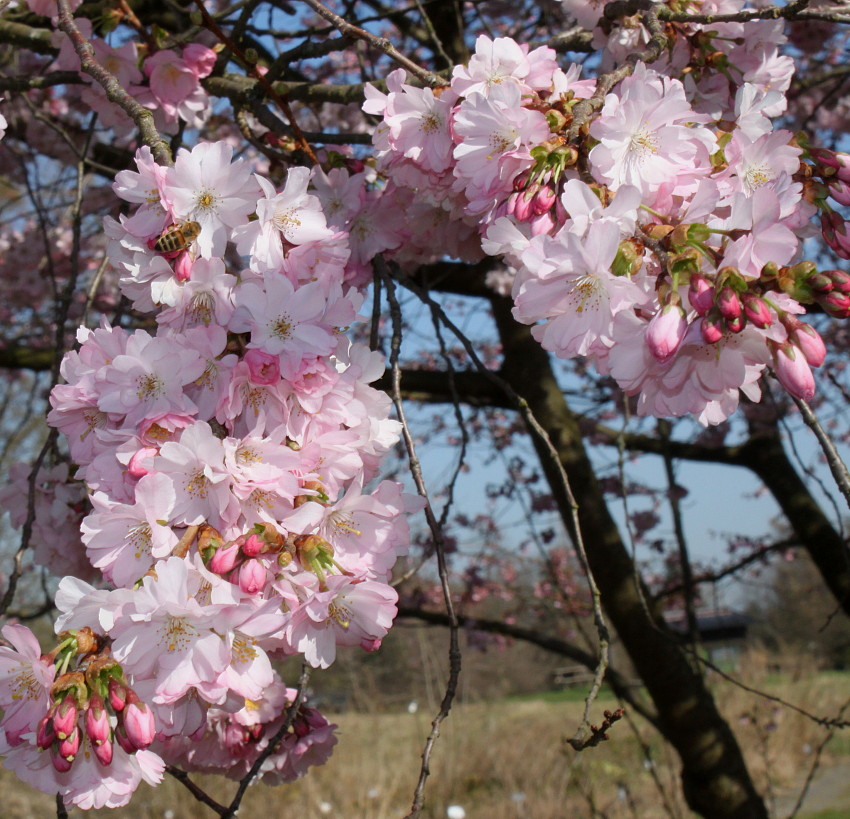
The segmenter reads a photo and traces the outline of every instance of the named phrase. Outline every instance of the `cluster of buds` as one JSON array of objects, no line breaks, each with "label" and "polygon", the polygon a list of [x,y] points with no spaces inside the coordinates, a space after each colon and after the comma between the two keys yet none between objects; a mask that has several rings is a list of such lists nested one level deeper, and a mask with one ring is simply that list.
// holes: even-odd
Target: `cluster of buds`
[{"label": "cluster of buds", "polygon": [[258,523],[250,531],[229,542],[224,542],[220,534],[214,527],[204,524],[198,533],[198,548],[209,570],[237,585],[247,594],[259,594],[265,587],[271,574],[273,578],[279,570],[287,566],[292,561],[292,555],[286,548],[286,539],[272,524]]},{"label": "cluster of buds", "polygon": [[774,307],[754,288],[760,288],[759,284],[749,282],[741,276],[737,270],[727,267],[720,270],[713,282],[701,273],[691,274],[689,286],[689,298],[692,306],[701,318],[701,333],[706,343],[714,343],[720,340],[726,332],[739,333],[750,323],[762,330],[770,327],[774,321]]},{"label": "cluster of buds", "polygon": [[578,158],[578,151],[571,146],[549,143],[545,143],[532,149],[531,154],[537,162],[534,167],[518,175],[513,184],[513,192],[507,200],[506,213],[521,222],[529,222],[550,212],[554,207],[557,211],[558,222],[563,222],[567,217],[560,198],[564,179],[563,174],[566,169],[574,166]]},{"label": "cluster of buds", "polygon": [[818,272],[812,264],[812,270],[802,278],[798,288],[803,290],[803,296],[808,296],[805,301],[815,302],[828,314],[836,318],[850,318],[850,274],[840,270],[835,269]]},{"label": "cluster of buds", "polygon": [[121,666],[110,657],[103,639],[86,628],[73,632],[59,634],[60,644],[51,655],[60,667],[67,667],[75,659],[78,663],[76,670],[59,673],[51,688],[52,703],[47,713],[37,724],[37,746],[50,753],[53,766],[60,773],[69,772],[87,737],[97,761],[106,766],[111,765],[115,740],[128,755],[148,748],[155,738],[155,725],[152,711],[125,682]]}]

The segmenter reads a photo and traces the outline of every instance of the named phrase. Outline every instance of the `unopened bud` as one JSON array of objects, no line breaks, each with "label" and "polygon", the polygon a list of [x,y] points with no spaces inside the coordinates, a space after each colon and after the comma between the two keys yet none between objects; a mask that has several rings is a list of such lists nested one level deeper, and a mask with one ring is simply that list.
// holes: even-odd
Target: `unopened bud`
[{"label": "unopened bud", "polygon": [[846,294],[850,293],[850,274],[838,269],[834,269],[830,270],[824,271],[824,275],[828,276],[833,284],[833,289]]},{"label": "unopened bud", "polygon": [[108,698],[110,707],[117,713],[121,712],[124,708],[127,700],[127,688],[115,679],[110,679],[108,685]]},{"label": "unopened bud", "polygon": [[551,186],[543,186],[534,197],[533,204],[533,210],[536,215],[541,215],[548,212],[553,206],[556,200],[556,195]]},{"label": "unopened bud", "polygon": [[39,721],[36,737],[36,743],[39,748],[46,750],[50,748],[56,739],[56,735],[53,726],[53,721],[49,713]]},{"label": "unopened bud", "polygon": [[216,550],[207,564],[208,569],[218,575],[226,575],[235,568],[241,558],[240,549],[240,545],[234,541]]},{"label": "unopened bud", "polygon": [[107,766],[111,764],[113,757],[113,750],[114,746],[112,741],[107,741],[99,745],[95,745],[93,749],[95,756],[102,765]]},{"label": "unopened bud", "polygon": [[53,717],[53,729],[59,739],[63,740],[70,736],[76,728],[76,724],[78,713],[77,705],[72,694],[68,694],[59,705]]},{"label": "unopened bud", "polygon": [[809,365],[801,351],[789,344],[773,346],[774,358],[774,370],[778,379],[789,393],[795,397],[805,401],[811,400],[815,393],[815,387],[814,378]]},{"label": "unopened bud", "polygon": [[128,692],[127,704],[122,713],[122,724],[128,738],[138,751],[148,747],[153,741],[156,734],[154,717],[152,711],[145,703],[141,702],[136,694],[132,690]]},{"label": "unopened bud", "polygon": [[103,701],[99,695],[93,694],[90,699],[85,718],[85,727],[86,733],[93,745],[97,746],[109,741],[111,738],[111,727],[108,714]]},{"label": "unopened bud", "polygon": [[269,385],[277,384],[280,380],[280,361],[278,356],[269,354],[258,349],[250,349],[245,353],[244,360],[248,366],[250,379],[254,384]]},{"label": "unopened bud", "polygon": [[762,298],[750,293],[746,293],[742,298],[744,313],[748,321],[752,323],[758,328],[763,329],[770,327],[773,323],[773,316],[767,304]]},{"label": "unopened bud", "polygon": [[744,315],[742,315],[737,317],[724,319],[725,326],[731,333],[741,333],[746,326],[747,321]]},{"label": "unopened bud", "polygon": [[736,319],[742,315],[743,308],[738,294],[730,286],[724,286],[717,295],[716,302],[720,314],[726,319]]},{"label": "unopened bud", "polygon": [[75,729],[70,735],[65,738],[60,738],[57,747],[58,754],[69,762],[74,760],[79,750],[81,739],[81,735],[79,730]]},{"label": "unopened bud", "polygon": [[701,335],[706,343],[711,344],[718,342],[724,335],[724,329],[719,319],[715,316],[707,316],[702,319],[700,326]]},{"label": "unopened bud", "polygon": [[51,761],[55,770],[59,773],[67,773],[71,768],[73,764],[73,759],[68,760],[56,751],[51,756]]},{"label": "unopened bud", "polygon": [[707,315],[713,306],[715,293],[712,284],[705,276],[700,273],[691,274],[688,293],[689,301],[694,310],[701,316]]},{"label": "unopened bud", "polygon": [[688,325],[683,309],[677,305],[667,304],[651,320],[647,328],[645,339],[652,355],[659,361],[666,361],[677,351],[687,331]]},{"label": "unopened bud", "polygon": [[835,291],[832,292],[818,296],[816,300],[827,313],[832,316],[838,318],[845,318],[850,317],[850,295]]},{"label": "unopened bud", "polygon": [[190,280],[193,267],[193,261],[188,251],[185,251],[180,253],[175,262],[173,269],[176,280],[180,282],[185,282]]},{"label": "unopened bud", "polygon": [[850,184],[839,179],[831,183],[828,187],[829,195],[840,204],[844,206],[850,205]]},{"label": "unopened bud", "polygon": [[801,350],[809,365],[813,367],[818,367],[822,365],[825,359],[826,353],[826,349],[823,340],[817,331],[809,325],[799,321],[799,325],[790,335],[792,342]]},{"label": "unopened bud", "polygon": [[258,594],[264,588],[267,578],[267,573],[265,567],[262,562],[256,559],[248,559],[240,568],[238,574],[238,584],[240,589],[247,594]]},{"label": "unopened bud", "polygon": [[256,534],[250,534],[247,538],[241,545],[241,550],[244,555],[253,558],[262,553],[265,548],[265,542]]},{"label": "unopened bud", "polygon": [[827,293],[834,289],[834,284],[830,277],[825,273],[815,272],[806,278],[806,283],[815,293]]}]

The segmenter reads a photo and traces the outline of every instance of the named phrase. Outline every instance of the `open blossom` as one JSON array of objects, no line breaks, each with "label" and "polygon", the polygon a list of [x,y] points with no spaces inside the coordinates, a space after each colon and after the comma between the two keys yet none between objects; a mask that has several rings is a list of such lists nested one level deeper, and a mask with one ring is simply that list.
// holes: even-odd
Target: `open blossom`
[{"label": "open blossom", "polygon": [[312,174],[308,168],[290,168],[284,190],[278,194],[272,183],[260,176],[255,177],[265,196],[257,204],[257,220],[235,228],[233,234],[239,252],[250,256],[250,268],[260,272],[279,270],[283,265],[286,246],[317,242],[331,237],[333,232],[327,225],[320,201],[315,195],[306,192]]},{"label": "open blossom", "polygon": [[693,127],[694,123],[705,121],[705,117],[694,112],[687,100],[681,83],[662,76],[639,62],[633,74],[620,85],[618,92],[607,95],[601,114],[590,126],[590,134],[601,142],[590,151],[589,159],[593,173],[615,190],[626,183],[634,186],[650,198],[664,183],[672,183],[677,189],[689,189],[698,177],[707,175],[711,170],[710,156],[716,148],[715,138],[708,129]]},{"label": "open blossom", "polygon": [[373,581],[341,576],[333,576],[327,579],[328,590],[317,592],[294,613],[287,629],[287,639],[296,650],[304,654],[305,660],[314,667],[328,668],[335,658],[337,645],[364,645],[384,637],[389,629],[396,614],[397,593],[390,587]]},{"label": "open blossom", "polygon": [[29,733],[47,711],[51,700],[50,693],[55,671],[53,662],[42,658],[38,640],[27,627],[19,624],[6,624],[2,629],[3,638],[10,643],[12,647],[0,646],[0,707],[3,711],[2,730],[2,748],[14,747],[23,741],[22,735]]},{"label": "open blossom", "polygon": [[612,345],[611,329],[614,316],[642,301],[644,297],[640,289],[626,277],[613,276],[610,269],[618,250],[619,236],[612,223],[602,220],[592,224],[585,238],[581,239],[571,232],[554,239],[546,236],[538,237],[521,256],[526,269],[535,271],[535,277],[527,276],[519,280],[515,294],[514,317],[524,323],[532,323],[546,317],[550,321],[535,326],[531,331],[544,347],[565,358],[604,352]]},{"label": "open blossom", "polygon": [[542,113],[522,108],[520,87],[512,83],[496,86],[488,97],[478,93],[473,94],[460,104],[452,125],[457,141],[454,151],[456,163],[454,173],[470,202],[480,202],[483,210],[489,206],[490,194],[507,193],[517,175],[532,164],[530,149],[549,137],[549,127]]},{"label": "open blossom", "polygon": [[173,167],[167,170],[164,194],[176,221],[197,221],[202,230],[196,241],[202,257],[223,256],[228,238],[228,229],[246,223],[248,214],[256,207],[257,185],[251,175],[249,166],[241,158],[232,163],[233,148],[224,142],[197,144],[190,152],[182,148],[178,153]]}]

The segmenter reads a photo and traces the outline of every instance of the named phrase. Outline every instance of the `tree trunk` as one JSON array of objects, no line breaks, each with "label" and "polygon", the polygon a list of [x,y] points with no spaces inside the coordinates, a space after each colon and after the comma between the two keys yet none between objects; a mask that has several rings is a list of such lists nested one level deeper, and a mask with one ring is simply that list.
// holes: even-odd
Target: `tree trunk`
[{"label": "tree trunk", "polygon": [[[729,726],[719,713],[704,680],[683,646],[664,624],[659,608],[650,604],[636,568],[610,514],[583,445],[577,421],[569,409],[554,376],[548,355],[532,337],[529,328],[513,321],[508,300],[495,296],[491,301],[505,356],[503,375],[528,404],[539,423],[546,429],[565,469],[579,507],[578,516],[589,559],[607,613],[656,706],[662,733],[676,749],[681,759],[683,789],[690,808],[708,819],[767,819],[768,812],[749,775],[741,750]],[[543,466],[567,527],[571,529],[570,506],[560,486],[556,470],[547,451],[535,442]]]},{"label": "tree trunk", "polygon": [[753,435],[742,449],[742,461],[756,473],[776,499],[792,528],[816,565],[824,581],[845,613],[850,617],[850,551],[798,474],[783,447],[776,428]]}]

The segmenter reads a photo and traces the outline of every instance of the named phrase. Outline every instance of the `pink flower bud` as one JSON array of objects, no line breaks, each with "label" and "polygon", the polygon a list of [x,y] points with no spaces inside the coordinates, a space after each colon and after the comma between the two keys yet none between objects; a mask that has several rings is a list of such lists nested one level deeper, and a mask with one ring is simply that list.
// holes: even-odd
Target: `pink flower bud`
[{"label": "pink flower bud", "polygon": [[850,237],[847,237],[845,221],[836,211],[827,213],[827,212],[822,213],[821,220],[822,232],[824,239],[833,251],[841,258],[850,259]]},{"label": "pink flower bud", "polygon": [[108,692],[109,705],[116,713],[120,713],[124,708],[126,704],[128,691],[126,687],[114,679],[109,679]]},{"label": "pink flower bud", "polygon": [[805,279],[805,284],[817,293],[828,293],[834,289],[834,283],[827,273],[814,272]]},{"label": "pink flower bud", "polygon": [[260,592],[265,585],[267,577],[267,573],[265,568],[261,562],[255,559],[248,560],[240,567],[238,577],[238,584],[241,590],[247,594],[256,594]]},{"label": "pink flower bud", "polygon": [[850,317],[850,294],[845,294],[838,291],[834,291],[817,297],[817,301],[826,312],[837,318],[845,318]]},{"label": "pink flower bud", "polygon": [[850,155],[843,153],[835,153],[835,159],[837,163],[837,178],[844,182],[850,183]]},{"label": "pink flower bud", "polygon": [[645,339],[652,355],[659,361],[666,361],[677,351],[687,331],[688,326],[684,312],[680,306],[667,304],[651,320],[647,328]]},{"label": "pink flower bud", "polygon": [[549,186],[543,186],[534,197],[533,202],[533,210],[536,215],[541,215],[548,212],[554,206],[556,199],[556,195],[553,189]]},{"label": "pink flower bud", "polygon": [[108,714],[103,701],[99,695],[93,694],[90,699],[85,718],[85,727],[86,733],[93,745],[97,746],[109,741],[111,738],[111,727]]},{"label": "pink flower bud", "polygon": [[515,218],[519,221],[527,221],[534,215],[532,203],[535,195],[537,186],[533,185],[526,191],[518,196],[515,204],[514,213]]},{"label": "pink flower bud", "polygon": [[748,321],[752,322],[757,328],[764,329],[771,326],[774,319],[769,307],[763,299],[751,293],[745,293],[742,299],[745,315]]},{"label": "pink flower bud", "polygon": [[267,385],[277,384],[280,380],[280,362],[278,357],[257,349],[249,349],[244,356],[244,361],[248,366],[251,381],[256,384]]},{"label": "pink flower bud", "polygon": [[185,282],[190,280],[193,264],[193,262],[188,251],[183,251],[177,258],[174,264],[173,269],[175,277],[179,282]]},{"label": "pink flower bud", "polygon": [[741,301],[736,292],[730,286],[724,286],[717,295],[716,304],[722,316],[727,319],[735,319],[741,316],[743,311]]},{"label": "pink flower bud", "polygon": [[152,710],[144,703],[140,701],[135,692],[129,691],[127,704],[122,714],[122,724],[128,739],[138,751],[147,748],[153,741],[156,735],[155,722]]},{"label": "pink flower bud", "polygon": [[113,757],[113,742],[108,741],[99,745],[95,745],[93,749],[95,756],[102,765],[107,766],[111,764]]},{"label": "pink flower bud", "polygon": [[67,695],[59,705],[53,717],[53,729],[60,740],[64,740],[75,731],[78,712],[76,704],[73,695]]},{"label": "pink flower bud", "polygon": [[59,755],[69,761],[73,761],[79,750],[81,739],[81,732],[75,729],[68,737],[59,740],[57,749]]},{"label": "pink flower bud", "polygon": [[850,185],[846,182],[839,179],[834,181],[828,186],[829,190],[829,195],[839,203],[844,206],[850,205]]},{"label": "pink flower bud", "polygon": [[264,541],[256,534],[251,534],[241,546],[241,551],[247,556],[252,558],[262,553],[265,547]]},{"label": "pink flower bud", "polygon": [[744,315],[737,317],[724,319],[725,325],[728,330],[733,333],[741,333],[746,326],[747,321]]},{"label": "pink flower bud", "polygon": [[510,216],[514,215],[516,207],[517,200],[521,194],[516,192],[509,195],[507,200],[506,207],[506,214]]},{"label": "pink flower bud", "polygon": [[714,304],[714,299],[715,293],[711,283],[703,274],[696,273],[691,276],[688,296],[690,303],[693,308],[700,316],[706,316]]},{"label": "pink flower bud", "polygon": [[789,344],[785,344],[774,348],[774,370],[777,377],[788,392],[793,396],[805,401],[811,400],[815,393],[815,386],[813,374],[805,357],[801,351]]},{"label": "pink flower bud", "polygon": [[114,733],[114,737],[117,741],[120,747],[128,754],[134,754],[138,749],[135,745],[127,736],[125,731],[122,725],[119,726]]},{"label": "pink flower bud", "polygon": [[724,335],[724,329],[720,322],[717,318],[708,317],[704,317],[701,322],[700,328],[702,337],[706,343],[711,344],[718,342]]},{"label": "pink flower bud", "polygon": [[73,763],[73,759],[69,761],[62,756],[57,752],[52,754],[51,761],[55,770],[60,773],[67,773],[71,768]]},{"label": "pink flower bud", "polygon": [[210,571],[216,574],[223,576],[233,570],[241,556],[240,553],[240,547],[237,542],[233,542],[216,550],[207,565]]},{"label": "pink flower bud", "polygon": [[842,270],[834,269],[823,272],[829,278],[833,285],[833,289],[846,294],[850,293],[850,275]]},{"label": "pink flower bud", "polygon": [[800,349],[809,365],[813,367],[818,367],[822,365],[825,359],[826,349],[823,340],[817,331],[809,325],[800,322],[799,327],[796,328],[791,335],[791,339],[795,346]]},{"label": "pink flower bud", "polygon": [[136,452],[130,459],[127,466],[127,473],[133,478],[138,479],[150,473],[148,466],[152,466],[151,459],[158,454],[158,449],[151,447],[143,447]]},{"label": "pink flower bud", "polygon": [[38,747],[44,750],[48,750],[56,739],[56,737],[51,716],[47,714],[39,721],[36,739]]},{"label": "pink flower bud", "polygon": [[531,177],[530,171],[524,171],[516,177],[513,183],[513,192],[522,192],[527,186]]}]

